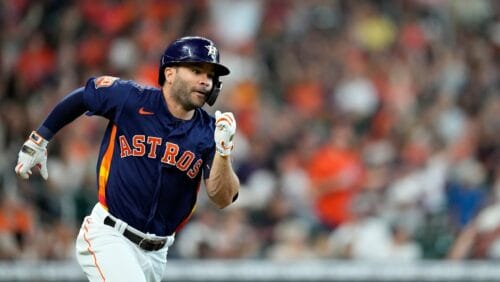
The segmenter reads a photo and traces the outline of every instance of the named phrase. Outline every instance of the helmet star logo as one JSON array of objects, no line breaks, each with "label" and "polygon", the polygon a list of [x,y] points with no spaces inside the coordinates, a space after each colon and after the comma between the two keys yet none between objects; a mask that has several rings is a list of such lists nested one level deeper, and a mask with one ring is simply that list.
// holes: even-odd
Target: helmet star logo
[{"label": "helmet star logo", "polygon": [[211,56],[212,58],[216,58],[217,54],[217,48],[213,45],[207,45],[204,47],[208,49],[208,56]]}]

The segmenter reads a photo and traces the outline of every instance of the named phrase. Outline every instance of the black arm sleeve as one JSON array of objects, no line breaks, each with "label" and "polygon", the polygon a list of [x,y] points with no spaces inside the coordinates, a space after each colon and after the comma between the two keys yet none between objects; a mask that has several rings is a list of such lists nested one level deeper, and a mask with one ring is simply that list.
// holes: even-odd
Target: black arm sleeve
[{"label": "black arm sleeve", "polygon": [[63,127],[68,124],[87,111],[87,107],[84,102],[83,96],[84,90],[84,86],[73,91],[57,104],[47,117],[40,127],[36,130],[42,137],[48,141]]}]

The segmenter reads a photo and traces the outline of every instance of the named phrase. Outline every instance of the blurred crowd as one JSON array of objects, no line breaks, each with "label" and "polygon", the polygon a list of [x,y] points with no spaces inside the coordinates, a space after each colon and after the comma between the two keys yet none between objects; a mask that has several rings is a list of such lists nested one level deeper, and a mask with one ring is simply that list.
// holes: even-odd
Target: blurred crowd
[{"label": "blurred crowd", "polygon": [[198,258],[248,258],[278,260],[307,259],[419,260],[424,259],[500,259],[500,10],[500,1],[474,0],[343,1],[339,0],[221,0],[217,1],[107,0],[55,1],[5,0],[0,5],[0,260],[64,260],[74,257],[74,241],[82,220],[97,201],[95,168],[98,149],[107,120],[97,117],[81,117],[58,133],[49,144],[49,179],[46,183],[35,172],[29,181],[17,180],[14,171],[18,151],[28,134],[39,125],[57,102],[92,76],[111,75],[155,86],[160,56],[169,42],[181,36],[200,35],[213,39],[221,49],[221,59],[232,71],[215,106],[206,110],[213,113],[216,109],[233,111],[239,123],[232,162],[242,183],[239,199],[233,206],[221,211],[212,206],[201,188],[194,218],[177,234],[176,242],[169,253],[169,259]]}]

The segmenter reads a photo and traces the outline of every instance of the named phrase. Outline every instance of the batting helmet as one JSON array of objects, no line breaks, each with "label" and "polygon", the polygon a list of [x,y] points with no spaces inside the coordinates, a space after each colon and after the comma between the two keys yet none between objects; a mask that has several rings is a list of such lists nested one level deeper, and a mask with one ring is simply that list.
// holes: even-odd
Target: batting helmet
[{"label": "batting helmet", "polygon": [[217,48],[213,42],[207,38],[195,36],[189,36],[180,38],[171,43],[166,49],[161,59],[159,70],[158,82],[162,86],[165,81],[164,69],[168,66],[184,63],[207,63],[213,65],[215,70],[215,73],[212,90],[208,96],[206,103],[212,106],[217,98],[222,86],[219,76],[229,75],[230,71],[227,67],[219,63],[219,53]]}]

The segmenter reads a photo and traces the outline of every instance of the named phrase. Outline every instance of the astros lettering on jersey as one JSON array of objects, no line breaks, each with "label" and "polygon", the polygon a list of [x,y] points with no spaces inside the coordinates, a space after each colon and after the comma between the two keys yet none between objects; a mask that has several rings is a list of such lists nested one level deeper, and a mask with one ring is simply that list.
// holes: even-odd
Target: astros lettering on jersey
[{"label": "astros lettering on jersey", "polygon": [[174,117],[169,111],[160,89],[146,87],[110,76],[89,79],[84,90],[84,101],[90,110],[86,115],[100,115],[110,120],[105,132],[99,153],[97,165],[99,202],[112,214],[145,233],[153,233],[159,236],[173,235],[188,219],[194,209],[202,175],[207,179],[210,172],[210,165],[214,156],[214,119],[201,109],[196,109],[192,120],[182,120]]}]

